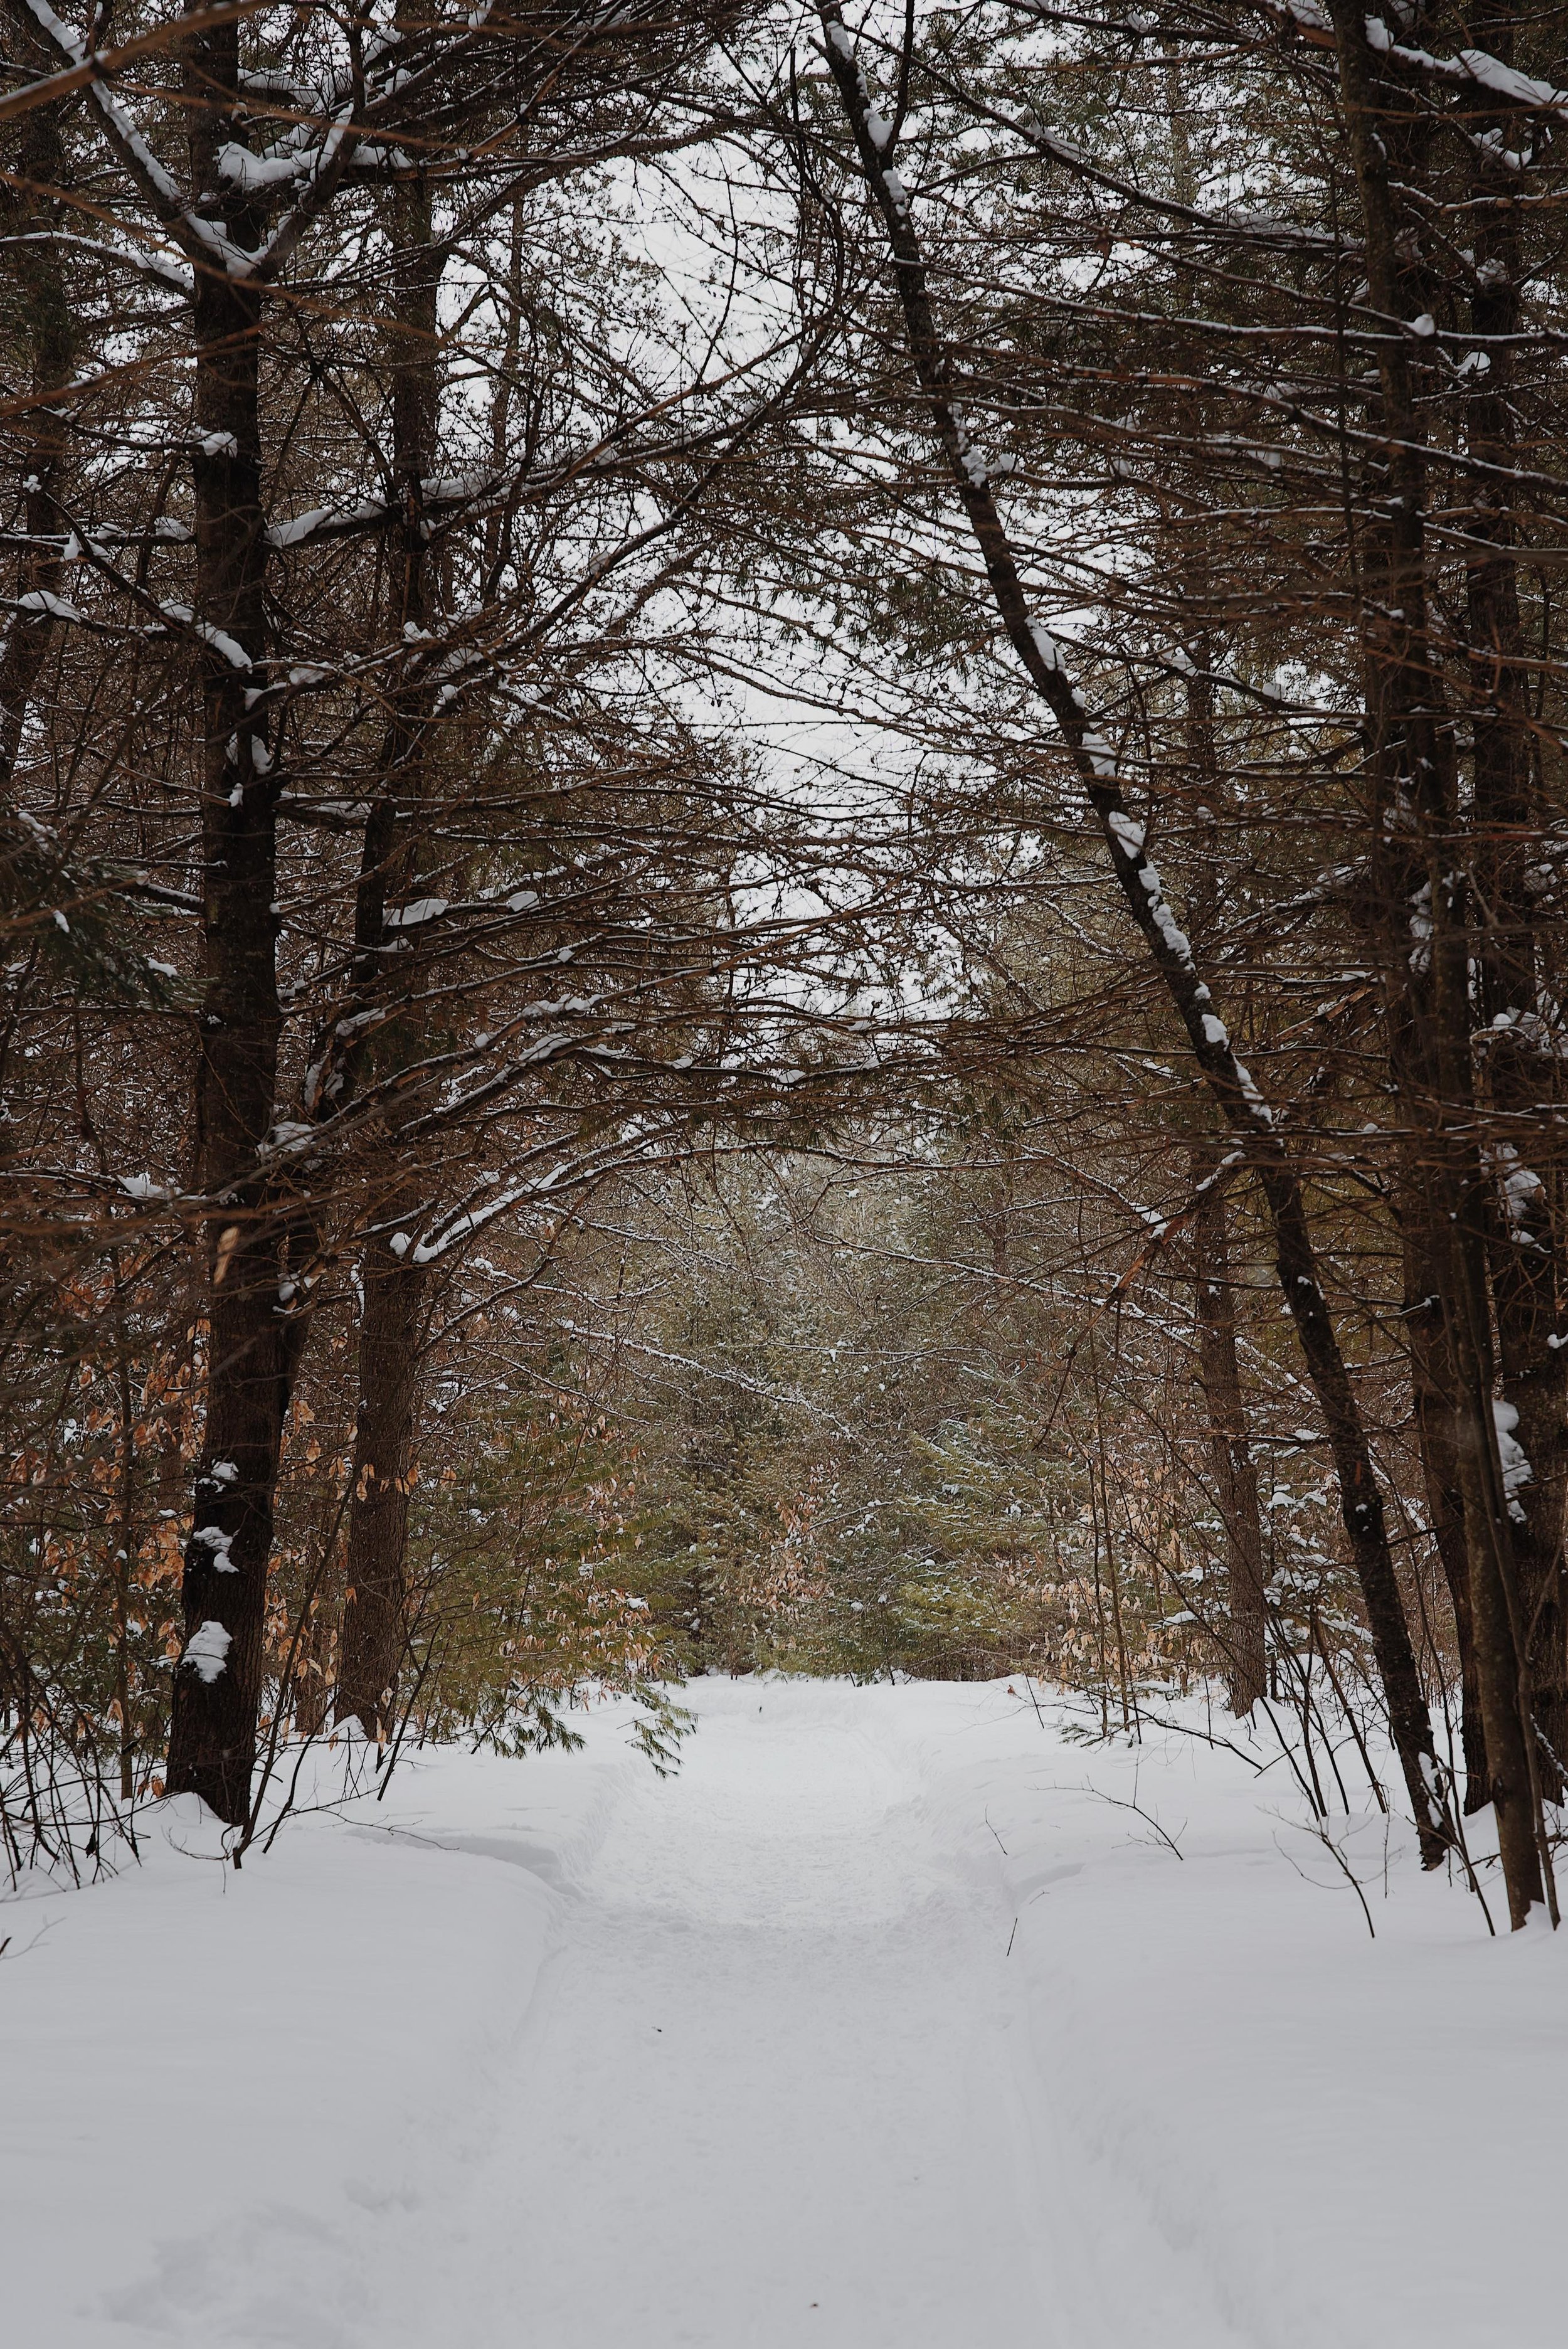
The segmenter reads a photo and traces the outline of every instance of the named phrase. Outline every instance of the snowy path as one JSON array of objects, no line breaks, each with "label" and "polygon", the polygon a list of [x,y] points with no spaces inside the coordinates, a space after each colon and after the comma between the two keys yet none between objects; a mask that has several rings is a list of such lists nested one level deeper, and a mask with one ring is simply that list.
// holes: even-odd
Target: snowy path
[{"label": "snowy path", "polygon": [[1003,1966],[1010,1919],[941,1863],[912,1773],[865,1732],[802,1720],[764,1692],[743,1711],[710,1713],[676,1783],[630,1789],[573,1903],[519,2047],[498,2148],[450,2251],[427,2323],[444,2309],[454,2342],[505,2340],[507,2310],[528,2305],[527,2340],[541,2349],[684,2348],[956,2349],[965,2340],[1051,2339],[1041,2315],[1049,2277],[1035,2269],[1041,2204],[1011,2073]]},{"label": "snowy path", "polygon": [[411,1757],[382,1803],[289,1823],[270,1857],[225,1868],[196,1806],[165,1806],[141,1867],[82,1894],[30,1880],[0,1918],[0,2333],[30,2349],[1559,2349],[1568,2065],[1567,1933],[1493,1942],[1463,1889],[1420,1874],[1410,1837],[1366,1800],[1333,1829],[1363,1883],[1377,1937],[1267,1749],[1217,1750],[1178,1732],[1086,1748],[1063,1708],[1008,1688],[700,1682],[688,1694],[701,1719],[675,1781],[655,1782],[612,1706],[589,1720],[587,1752],[509,1762],[446,1750]]}]

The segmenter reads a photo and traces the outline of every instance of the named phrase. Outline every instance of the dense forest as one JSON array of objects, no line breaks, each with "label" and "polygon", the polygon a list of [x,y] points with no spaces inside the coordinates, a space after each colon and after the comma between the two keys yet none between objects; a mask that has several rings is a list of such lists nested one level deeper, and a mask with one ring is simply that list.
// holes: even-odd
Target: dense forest
[{"label": "dense forest", "polygon": [[676,1759],[681,1679],[708,1670],[1054,1682],[1080,1694],[1087,1733],[1117,1734],[1189,1696],[1290,1732],[1309,1786],[1388,1747],[1428,1865],[1467,1874],[1466,1815],[1493,1805],[1511,1920],[1547,1904],[1568,1745],[1568,1157],[1564,1152],[1564,509],[1563,11],[1318,0],[1157,0],[1134,11],[1005,0],[842,14],[715,0],[356,0],[6,3],[0,244],[0,1824],[11,1868],[109,1865],[164,1792],[201,1795],[246,1847],[301,1744],[336,1738],[382,1769],[410,1738],[558,1744],[593,1695],[632,1697],[655,1765]]}]

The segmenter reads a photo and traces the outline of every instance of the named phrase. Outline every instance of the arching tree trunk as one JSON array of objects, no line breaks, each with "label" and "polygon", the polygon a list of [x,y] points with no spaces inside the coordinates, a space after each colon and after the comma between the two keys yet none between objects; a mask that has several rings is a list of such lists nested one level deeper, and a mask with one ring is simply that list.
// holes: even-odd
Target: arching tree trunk
[{"label": "arching tree trunk", "polygon": [[1257,1175],[1273,1227],[1277,1278],[1328,1433],[1347,1541],[1362,1591],[1390,1723],[1426,1864],[1439,1865],[1452,1837],[1443,1779],[1388,1540],[1385,1511],[1364,1423],[1323,1284],[1298,1174],[1269,1111],[1232,1042],[1146,851],[1144,829],[1127,808],[1112,752],[1068,674],[1060,647],[1033,617],[985,469],[959,417],[954,360],[933,312],[926,267],[906,192],[894,167],[892,133],[872,103],[836,0],[820,0],[828,62],[850,125],[863,177],[886,229],[910,356],[955,494],[970,524],[1006,633],[1036,691],[1058,721],[1086,798],[1101,827],[1113,874],[1227,1129],[1240,1140]]}]

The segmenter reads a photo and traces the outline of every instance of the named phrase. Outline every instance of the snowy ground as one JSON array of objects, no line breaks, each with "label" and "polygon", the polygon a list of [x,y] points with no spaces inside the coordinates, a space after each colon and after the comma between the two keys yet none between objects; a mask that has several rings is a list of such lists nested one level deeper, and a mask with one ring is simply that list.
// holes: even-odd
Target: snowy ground
[{"label": "snowy ground", "polygon": [[1563,2335],[1559,2214],[1568,2173],[1568,1936],[1490,1940],[1474,1900],[1419,1873],[1376,1815],[1336,1828],[1366,1887],[1377,1935],[1285,1784],[1187,1739],[1155,1735],[1138,1752],[1078,1747],[1016,1688],[705,1682],[687,1693],[702,1718],[677,1781],[655,1782],[607,1709],[583,1754],[510,1764],[448,1754],[404,1764],[382,1806],[294,1824],[240,1876],[200,1856],[211,1838],[176,1805],[145,1867],[82,1895],[38,1889],[0,1909],[0,2299],[5,2340],[36,2349],[232,2343],[323,2349],[955,2349],[1016,2338],[1048,2349],[1555,2349]]}]

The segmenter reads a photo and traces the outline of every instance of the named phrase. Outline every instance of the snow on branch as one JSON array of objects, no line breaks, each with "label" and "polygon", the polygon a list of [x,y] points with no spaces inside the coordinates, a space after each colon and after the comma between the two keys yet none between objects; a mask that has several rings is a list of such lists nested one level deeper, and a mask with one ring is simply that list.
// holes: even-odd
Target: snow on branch
[{"label": "snow on branch", "polygon": [[[1368,13],[1365,20],[1367,45],[1376,53],[1417,74],[1457,83],[1468,83],[1525,112],[1568,115],[1568,90],[1526,75],[1484,50],[1469,47],[1443,57],[1398,41],[1381,16]],[[1324,44],[1333,39],[1333,22],[1322,0],[1264,0],[1275,16],[1289,21],[1310,38]]]}]

